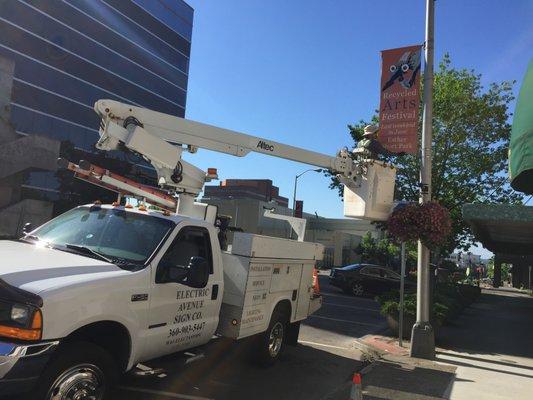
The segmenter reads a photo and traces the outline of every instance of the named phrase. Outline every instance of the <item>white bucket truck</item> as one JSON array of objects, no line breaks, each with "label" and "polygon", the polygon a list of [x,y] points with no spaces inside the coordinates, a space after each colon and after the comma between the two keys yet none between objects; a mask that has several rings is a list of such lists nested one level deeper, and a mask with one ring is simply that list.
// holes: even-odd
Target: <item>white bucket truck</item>
[{"label": "white bucket truck", "polygon": [[[236,232],[231,246],[226,247],[224,237],[225,226],[217,216],[216,207],[194,202],[206,182],[216,177],[216,171],[210,170],[206,173],[181,159],[182,151],[195,152],[200,148],[241,156],[253,151],[327,168],[336,173],[348,190],[357,193],[359,188],[374,197],[369,207],[351,207],[359,217],[385,218],[391,205],[394,181],[374,179],[370,182],[389,182],[379,187],[370,187],[366,177],[384,170],[389,178],[395,169],[378,162],[354,161],[345,149],[332,157],[108,100],[99,100],[94,107],[102,119],[98,149],[131,151],[141,155],[156,168],[161,190],[147,187],[90,164],[63,162],[78,178],[142,200],[139,206],[97,203],[78,207],[25,234],[19,241],[0,241],[0,395],[30,393],[30,398],[39,400],[102,399],[118,374],[130,370],[140,363],[165,355],[201,346],[217,335],[238,339],[255,336],[258,358],[268,365],[277,360],[285,344],[296,344],[300,322],[320,307],[322,299],[314,286],[314,265],[322,257],[323,245],[304,242],[305,220],[265,212],[267,216],[286,219],[296,232],[297,241]],[[159,206],[158,210],[147,207],[147,203]],[[365,201],[357,196],[351,196],[358,202]]]}]

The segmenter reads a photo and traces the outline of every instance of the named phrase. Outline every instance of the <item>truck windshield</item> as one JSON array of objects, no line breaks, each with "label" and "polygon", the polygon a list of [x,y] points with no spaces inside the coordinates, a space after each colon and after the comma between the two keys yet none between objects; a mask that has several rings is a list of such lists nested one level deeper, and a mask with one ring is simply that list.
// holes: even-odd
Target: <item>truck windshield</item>
[{"label": "truck windshield", "polygon": [[79,207],[62,214],[30,234],[33,239],[46,242],[55,247],[73,250],[86,250],[85,254],[90,255],[91,251],[101,255],[115,262],[125,262],[137,264],[144,264],[168,233],[175,225],[172,221],[154,216],[139,214],[121,209],[111,209],[96,207]]}]

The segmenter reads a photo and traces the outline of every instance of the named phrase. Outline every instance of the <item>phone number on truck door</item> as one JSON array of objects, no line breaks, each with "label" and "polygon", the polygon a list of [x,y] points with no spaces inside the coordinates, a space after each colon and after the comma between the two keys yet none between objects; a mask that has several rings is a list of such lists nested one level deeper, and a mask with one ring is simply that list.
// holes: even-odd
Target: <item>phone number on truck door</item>
[{"label": "phone number on truck door", "polygon": [[202,323],[197,323],[185,325],[169,329],[169,334],[167,338],[171,338],[183,334],[187,334],[196,332],[200,331],[205,327],[206,323],[207,322],[200,322]]}]

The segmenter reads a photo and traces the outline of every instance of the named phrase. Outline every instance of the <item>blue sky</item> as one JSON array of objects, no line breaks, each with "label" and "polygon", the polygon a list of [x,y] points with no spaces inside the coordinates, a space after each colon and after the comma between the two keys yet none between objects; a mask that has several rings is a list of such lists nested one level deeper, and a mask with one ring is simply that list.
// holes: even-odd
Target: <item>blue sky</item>
[{"label": "blue sky", "polygon": [[[324,0],[186,0],[195,10],[187,110],[187,118],[251,134],[333,155],[341,147],[351,144],[346,125],[371,116],[379,102],[380,50],[424,42],[425,0],[388,1]],[[528,62],[533,56],[533,0],[437,0],[436,5],[436,62],[448,51],[451,55],[453,64],[458,67],[472,68],[483,75],[483,81],[522,80]],[[280,194],[292,199],[293,176],[309,167],[302,164],[260,155],[250,155],[242,159],[201,150],[191,161],[202,168],[217,167],[221,178],[271,178],[280,189]],[[299,179],[298,198],[304,200],[304,211],[330,217],[342,217],[342,203],[335,192],[328,189],[328,179],[312,172]]]}]

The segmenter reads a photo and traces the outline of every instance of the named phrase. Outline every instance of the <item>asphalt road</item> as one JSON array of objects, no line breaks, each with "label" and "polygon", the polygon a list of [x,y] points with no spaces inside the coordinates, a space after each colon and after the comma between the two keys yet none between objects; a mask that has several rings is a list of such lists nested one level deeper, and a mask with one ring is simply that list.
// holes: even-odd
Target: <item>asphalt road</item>
[{"label": "asphalt road", "polygon": [[178,356],[170,356],[151,364],[152,367],[161,367],[165,369],[165,378],[125,376],[110,398],[114,400],[167,400],[172,399],[195,400],[215,399],[219,400],[280,399],[300,400],[337,399],[339,390],[350,381],[354,371],[360,368],[361,352],[356,348],[353,338],[385,330],[385,319],[379,314],[377,302],[368,298],[354,298],[329,285],[324,274],[320,278],[321,291],[324,296],[324,305],[317,313],[309,318],[301,327],[299,345],[295,347],[288,346],[280,362],[276,366],[264,369],[255,366],[248,361],[248,343],[236,343],[221,339],[216,341],[205,350],[204,357],[184,367]]}]

